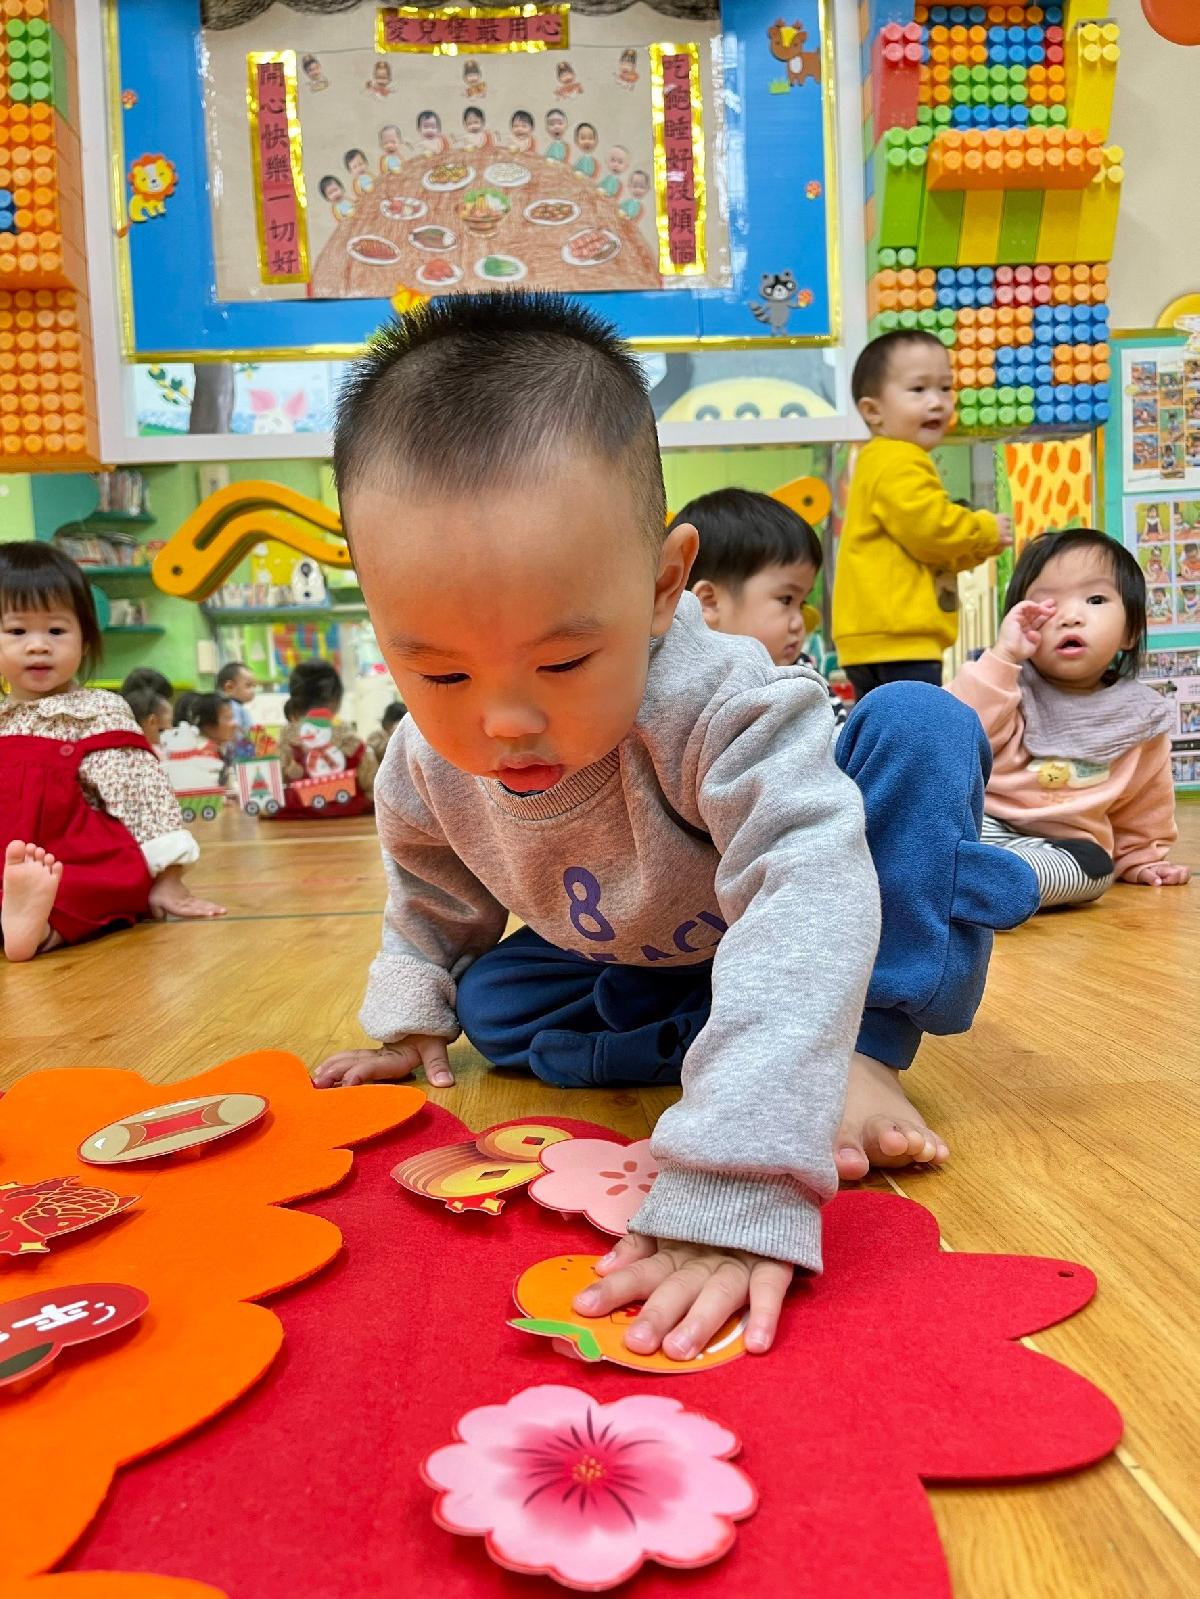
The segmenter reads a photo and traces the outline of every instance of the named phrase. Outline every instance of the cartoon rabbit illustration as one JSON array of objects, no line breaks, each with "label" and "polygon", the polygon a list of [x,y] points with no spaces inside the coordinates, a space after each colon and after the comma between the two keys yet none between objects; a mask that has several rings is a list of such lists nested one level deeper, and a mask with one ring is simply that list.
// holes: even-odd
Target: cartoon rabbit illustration
[{"label": "cartoon rabbit illustration", "polygon": [[252,431],[256,435],[278,434],[296,432],[298,423],[308,414],[309,404],[307,394],[302,390],[295,391],[281,403],[275,392],[263,389],[251,389],[249,393],[250,408],[253,415]]}]

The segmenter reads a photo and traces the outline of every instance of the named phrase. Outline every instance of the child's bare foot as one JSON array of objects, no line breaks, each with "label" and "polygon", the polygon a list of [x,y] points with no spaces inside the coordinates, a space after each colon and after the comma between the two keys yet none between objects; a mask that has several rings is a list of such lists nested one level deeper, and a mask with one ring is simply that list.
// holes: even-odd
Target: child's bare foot
[{"label": "child's bare foot", "polygon": [[42,848],[14,840],[6,848],[3,875],[3,897],[0,913],[4,952],[9,961],[22,962],[32,958],[50,935],[48,916],[54,904],[63,871],[62,864]]},{"label": "child's bare foot", "polygon": [[183,880],[181,867],[167,867],[155,880],[148,896],[150,913],[155,920],[163,920],[169,915],[179,918],[196,919],[219,917],[225,914],[224,907],[193,895]]},{"label": "child's bare foot", "polygon": [[871,1167],[900,1167],[915,1163],[940,1165],[950,1157],[947,1145],[930,1129],[905,1095],[898,1071],[857,1052],[852,1056],[846,1104],[834,1148],[835,1162],[840,1179],[856,1180],[865,1176]]}]

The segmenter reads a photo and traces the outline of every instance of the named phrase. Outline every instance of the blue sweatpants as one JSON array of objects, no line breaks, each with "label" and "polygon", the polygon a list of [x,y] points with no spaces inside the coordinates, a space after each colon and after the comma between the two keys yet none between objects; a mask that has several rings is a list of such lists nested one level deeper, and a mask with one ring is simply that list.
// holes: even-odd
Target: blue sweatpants
[{"label": "blue sweatpants", "polygon": [[[868,842],[880,884],[883,928],[857,1043],[859,1051],[897,1069],[910,1065],[924,1033],[949,1034],[967,1031],[982,997],[995,930],[1017,926],[1037,911],[1039,896],[1036,878],[1023,859],[979,843],[984,790],[991,767],[991,751],[976,713],[948,694],[927,684],[908,682],[881,686],[855,708],[835,746],[836,763],[858,785],[864,802]],[[711,963],[671,970],[593,963],[522,928],[468,968],[458,983],[457,1010],[465,1035],[496,1066],[529,1068],[541,1079],[563,1087],[678,1082],[685,1052],[708,1018],[711,1002]],[[778,997],[781,1004],[804,1004],[804,988]]]}]

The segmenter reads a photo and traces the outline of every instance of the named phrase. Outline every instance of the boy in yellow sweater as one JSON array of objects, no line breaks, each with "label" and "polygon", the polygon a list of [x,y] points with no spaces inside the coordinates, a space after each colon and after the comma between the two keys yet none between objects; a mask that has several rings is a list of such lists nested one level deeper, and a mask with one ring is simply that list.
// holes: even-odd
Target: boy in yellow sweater
[{"label": "boy in yellow sweater", "polygon": [[852,374],[852,397],[872,434],[855,465],[845,522],[839,544],[833,592],[833,633],[839,660],[859,698],[884,683],[913,679],[941,686],[943,652],[956,641],[958,629],[956,575],[995,555],[1011,541],[1010,519],[958,506],[949,499],[930,454],[946,435],[955,405],[948,352],[936,336],[922,331],[900,330],[875,338],[863,349]]}]

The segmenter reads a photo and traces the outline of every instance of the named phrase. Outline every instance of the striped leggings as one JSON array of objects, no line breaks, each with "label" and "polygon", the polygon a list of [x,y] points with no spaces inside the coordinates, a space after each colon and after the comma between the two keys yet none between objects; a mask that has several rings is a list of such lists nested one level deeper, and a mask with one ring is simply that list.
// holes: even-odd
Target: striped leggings
[{"label": "striped leggings", "polygon": [[981,842],[1009,850],[1026,861],[1035,873],[1040,891],[1040,909],[1088,903],[1101,897],[1114,880],[1114,861],[1102,848],[1091,840],[1064,838],[1049,839],[1020,833],[998,819],[985,815],[980,834]]}]

